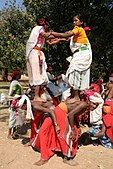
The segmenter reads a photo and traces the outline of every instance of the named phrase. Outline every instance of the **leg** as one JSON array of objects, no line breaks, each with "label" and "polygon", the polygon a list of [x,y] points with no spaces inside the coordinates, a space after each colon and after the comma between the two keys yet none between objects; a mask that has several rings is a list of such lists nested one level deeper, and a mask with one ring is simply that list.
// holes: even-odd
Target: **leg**
[{"label": "leg", "polygon": [[12,128],[9,128],[8,133],[8,134],[7,138],[12,139]]},{"label": "leg", "polygon": [[63,160],[63,162],[71,166],[77,166],[79,164],[75,161],[73,160],[75,159],[71,159],[65,156]]},{"label": "leg", "polygon": [[40,94],[41,86],[38,86],[38,84],[35,88],[35,92],[34,101],[38,101],[47,102],[45,100],[40,97]]},{"label": "leg", "polygon": [[35,86],[35,95],[34,100],[36,100],[40,99],[39,94],[40,86]]},{"label": "leg", "polygon": [[[79,93],[79,89],[81,85],[81,77],[80,79],[81,75],[80,72],[76,71],[75,71],[71,73],[70,73],[68,78],[68,82],[71,87],[71,98],[74,98],[72,99],[74,103],[75,100],[80,100]],[[70,104],[72,102],[71,100]]]},{"label": "leg", "polygon": [[12,138],[14,139],[18,139],[19,137],[19,135],[15,132],[17,131],[17,127],[14,127],[13,129]]},{"label": "leg", "polygon": [[39,161],[34,163],[34,165],[40,166],[43,165],[49,161],[47,160],[40,159]]},{"label": "leg", "polygon": [[88,104],[86,102],[82,101],[68,113],[68,119],[72,130],[71,133],[70,137],[73,141],[74,140],[76,139],[76,134],[74,128],[75,120],[74,116],[75,117],[76,114],[77,116],[83,113],[84,113],[84,112],[88,106]]},{"label": "leg", "polygon": [[52,150],[55,146],[56,148],[56,135],[55,133],[53,124],[51,118],[46,118],[43,123],[39,131],[38,136],[37,138],[30,144],[38,150],[40,150],[41,156],[40,160],[35,163],[34,164],[34,165],[38,165],[39,166],[44,164],[47,163],[50,158],[51,157],[55,154],[54,153]]}]

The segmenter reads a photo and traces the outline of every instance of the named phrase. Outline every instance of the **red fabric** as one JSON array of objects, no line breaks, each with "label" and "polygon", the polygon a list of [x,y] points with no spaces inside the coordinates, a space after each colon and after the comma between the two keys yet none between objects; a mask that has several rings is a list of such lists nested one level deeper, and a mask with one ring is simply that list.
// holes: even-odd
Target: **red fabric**
[{"label": "red fabric", "polygon": [[106,134],[113,143],[113,115],[109,114],[105,114],[103,117],[103,120],[106,127]]},{"label": "red fabric", "polygon": [[42,118],[42,114],[41,116],[40,112],[36,112],[38,113],[34,116],[34,120],[31,120],[31,131],[30,140],[32,140],[36,135],[36,131],[38,127],[40,121]]},{"label": "red fabric", "polygon": [[[52,121],[50,117],[46,117],[44,120],[43,117],[39,116],[36,116],[34,121],[32,121],[31,130],[31,135],[30,142],[32,146],[36,148],[36,149],[40,151],[41,155],[41,159],[48,160],[53,154],[54,156],[54,152],[52,150],[56,148],[57,146],[57,140],[56,135],[54,129],[54,125],[53,127]],[[38,132],[36,125],[37,127],[37,124],[42,120],[43,122],[39,130]]]},{"label": "red fabric", "polygon": [[111,113],[113,116],[113,100],[111,99],[107,99],[106,101],[105,99],[104,105],[107,105],[111,107],[110,115]]},{"label": "red fabric", "polygon": [[91,89],[95,92],[100,93],[101,91],[101,86],[99,84],[93,83],[91,85]]},{"label": "red fabric", "polygon": [[20,70],[14,70],[10,72],[10,75],[12,78],[17,76],[21,76],[21,74]]},{"label": "red fabric", "polygon": [[113,143],[113,100],[109,100],[111,99],[107,100],[106,99],[105,104],[112,106],[111,107],[111,112],[107,114],[104,114],[103,116],[103,120],[106,127],[106,134]]},{"label": "red fabric", "polygon": [[62,109],[57,106],[55,109],[55,113],[57,120],[57,122],[60,128],[60,133],[58,134],[56,134],[53,123],[50,117],[47,117],[43,120],[42,120],[42,124],[38,132],[37,131],[37,124],[43,119],[41,116],[36,116],[34,121],[32,121],[31,128],[31,136],[30,141],[32,146],[39,150],[41,154],[41,158],[45,160],[48,160],[53,154],[54,156],[55,151],[60,151],[65,155],[69,157],[72,157],[76,155],[78,144],[78,140],[79,130],[75,125],[75,128],[77,135],[76,139],[73,143],[69,138],[69,124],[67,119],[67,115]]},{"label": "red fabric", "polygon": [[95,83],[91,83],[91,88],[94,92],[101,93],[102,87],[103,79],[101,79],[97,80]]},{"label": "red fabric", "polygon": [[54,97],[52,98],[54,106],[56,107],[59,103],[59,101],[57,97]]},{"label": "red fabric", "polygon": [[[71,132],[68,121],[66,112],[64,112],[58,105],[55,109],[55,113],[57,121],[58,124],[60,128],[60,132],[57,136],[58,140],[58,150],[62,152],[62,153],[68,157],[72,157],[76,155],[78,144],[78,140],[79,130],[75,124],[75,126],[76,136],[77,134],[76,139],[75,141],[71,141],[71,139],[69,137],[70,132]],[[71,145],[72,143],[72,147]]]},{"label": "red fabric", "polygon": [[87,26],[85,26],[84,29],[86,32],[91,30],[91,28]]}]

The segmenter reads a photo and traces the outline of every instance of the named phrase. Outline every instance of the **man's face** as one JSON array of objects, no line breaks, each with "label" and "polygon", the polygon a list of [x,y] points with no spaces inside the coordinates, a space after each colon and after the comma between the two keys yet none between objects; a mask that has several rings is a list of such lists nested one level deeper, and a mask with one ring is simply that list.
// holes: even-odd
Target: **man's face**
[{"label": "man's face", "polygon": [[12,73],[9,73],[8,76],[8,81],[12,81]]},{"label": "man's face", "polygon": [[53,69],[50,65],[48,68],[48,72],[52,72],[53,70]]}]

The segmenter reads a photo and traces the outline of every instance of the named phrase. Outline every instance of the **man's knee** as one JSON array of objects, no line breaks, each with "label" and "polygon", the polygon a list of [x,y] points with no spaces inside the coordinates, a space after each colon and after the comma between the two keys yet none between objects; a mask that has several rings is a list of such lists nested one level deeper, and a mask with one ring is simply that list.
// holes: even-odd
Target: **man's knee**
[{"label": "man's knee", "polygon": [[87,108],[87,102],[83,101],[80,103],[80,108],[83,109]]}]

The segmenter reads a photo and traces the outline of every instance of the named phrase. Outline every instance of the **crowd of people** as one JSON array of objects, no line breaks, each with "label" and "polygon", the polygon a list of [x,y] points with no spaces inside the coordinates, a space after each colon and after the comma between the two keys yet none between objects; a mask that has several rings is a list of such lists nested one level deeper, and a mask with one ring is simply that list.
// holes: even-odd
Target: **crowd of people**
[{"label": "crowd of people", "polygon": [[[97,140],[105,147],[109,148],[113,148],[113,78],[112,73],[109,79],[109,82],[104,89],[102,79],[90,84],[90,66],[92,62],[92,55],[91,46],[85,31],[83,27],[84,21],[81,15],[76,15],[73,19],[74,28],[64,33],[60,33],[52,31],[49,31],[47,22],[43,19],[37,20],[37,26],[34,27],[27,42],[26,49],[27,68],[29,79],[29,90],[24,94],[19,81],[21,74],[19,70],[10,71],[9,77],[11,82],[9,94],[10,98],[10,104],[9,111],[10,115],[9,120],[9,127],[8,138],[14,138],[17,136],[16,129],[17,126],[22,126],[26,118],[30,120],[30,127],[31,131],[29,145],[39,151],[41,155],[40,160],[34,163],[39,166],[45,164],[56,153],[60,152],[63,158],[63,162],[72,166],[76,165],[74,158],[80,145],[83,144],[85,145]],[[52,74],[53,70],[51,65],[47,66],[45,56],[42,49],[45,42],[49,45],[53,45],[58,43],[61,41],[70,41],[70,47],[73,56],[68,58],[69,66],[66,73],[56,77]],[[89,125],[91,126],[88,131],[81,133],[81,125],[85,124]]]}]

